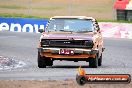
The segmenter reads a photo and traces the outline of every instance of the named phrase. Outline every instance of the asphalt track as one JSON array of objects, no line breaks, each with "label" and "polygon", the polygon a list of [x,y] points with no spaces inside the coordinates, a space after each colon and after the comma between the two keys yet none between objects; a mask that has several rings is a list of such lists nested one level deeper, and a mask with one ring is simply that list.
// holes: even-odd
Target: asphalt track
[{"label": "asphalt track", "polygon": [[3,33],[1,30],[0,35],[0,56],[4,56],[9,58],[13,58],[17,60],[23,61],[26,65],[20,68],[11,69],[7,70],[0,70],[0,79],[9,79],[28,80],[36,80],[40,79],[41,80],[58,80],[75,79],[75,77],[77,73],[77,69],[80,65],[81,66],[85,69],[87,73],[92,74],[90,73],[97,74],[95,73],[104,74],[131,74],[132,76],[132,40],[128,39],[122,39],[108,38],[104,38],[104,44],[105,48],[106,48],[104,53],[103,54],[103,64],[101,67],[97,68],[89,68],[89,63],[87,62],[79,62],[59,61],[55,61],[53,67],[43,68],[41,68],[41,69],[37,67],[37,45],[39,40],[40,34],[30,33],[26,33],[8,32],[4,31]]}]

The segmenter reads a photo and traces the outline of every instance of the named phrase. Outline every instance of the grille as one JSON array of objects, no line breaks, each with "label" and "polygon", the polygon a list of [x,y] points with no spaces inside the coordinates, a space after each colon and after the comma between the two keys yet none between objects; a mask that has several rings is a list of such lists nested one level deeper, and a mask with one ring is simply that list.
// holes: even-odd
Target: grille
[{"label": "grille", "polygon": [[61,48],[92,48],[93,46],[93,42],[90,40],[48,40],[42,39],[41,44],[42,47],[48,47]]}]

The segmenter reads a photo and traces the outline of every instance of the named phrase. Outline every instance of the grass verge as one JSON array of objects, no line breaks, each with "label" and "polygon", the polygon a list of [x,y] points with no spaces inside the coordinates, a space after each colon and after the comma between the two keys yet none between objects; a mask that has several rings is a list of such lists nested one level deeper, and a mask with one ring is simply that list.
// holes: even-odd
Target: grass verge
[{"label": "grass verge", "polygon": [[[0,17],[13,17],[11,18],[15,17],[28,18],[46,18],[47,19],[51,17],[46,16],[48,17],[44,16],[36,16],[32,15],[18,14],[14,14],[16,13],[12,14],[4,13],[5,14],[0,14]],[[111,22],[124,23],[132,23],[132,21],[128,21],[120,20],[119,21],[115,20],[111,20],[105,19],[106,20],[102,19],[97,19],[99,23],[100,22]]]},{"label": "grass verge", "polygon": [[15,17],[28,18],[46,18],[44,17],[36,16],[30,15],[18,14],[13,13],[15,14],[2,13],[4,14],[0,14],[0,17],[13,17],[11,18]]},{"label": "grass verge", "polygon": [[0,8],[11,9],[27,9],[27,7],[18,6],[14,5],[7,6],[5,5],[0,5]]}]

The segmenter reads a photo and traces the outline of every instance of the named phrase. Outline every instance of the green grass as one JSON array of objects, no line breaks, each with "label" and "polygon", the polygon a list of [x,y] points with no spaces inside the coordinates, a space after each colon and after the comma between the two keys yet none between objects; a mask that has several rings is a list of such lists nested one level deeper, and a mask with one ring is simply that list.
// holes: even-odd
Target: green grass
[{"label": "green grass", "polygon": [[[47,6],[43,7],[41,6],[39,7],[32,7],[32,9],[36,9],[45,10],[53,10],[62,9],[64,7],[54,6]],[[19,6],[15,5],[11,5],[7,6],[5,5],[0,5],[0,8],[9,9],[28,9],[30,7]]]},{"label": "green grass", "polygon": [[15,17],[28,18],[42,18],[44,17],[34,16],[30,15],[18,14],[13,13],[15,14],[2,13],[4,14],[0,14],[0,17]]},{"label": "green grass", "polygon": [[32,9],[46,10],[55,10],[62,9],[64,7],[54,6],[47,6],[43,7],[37,7]]},{"label": "green grass", "polygon": [[132,23],[132,21],[119,20],[112,20],[104,19],[106,20],[102,19],[104,20],[100,19],[97,19],[99,23],[100,22],[111,22],[124,23]]},{"label": "green grass", "polygon": [[[17,14],[13,13],[15,14],[11,14],[3,13],[5,14],[0,14],[0,17],[15,17],[28,18],[44,18],[49,19],[49,17],[43,16],[37,16],[29,15],[21,14]],[[97,19],[99,23],[100,22],[111,22],[124,23],[132,23],[132,21],[127,21],[121,20],[119,21],[115,20],[111,20],[105,19],[107,20],[102,19],[104,20],[100,19]]]},{"label": "green grass", "polygon": [[12,5],[7,6],[5,5],[0,5],[0,8],[11,9],[27,9],[27,7],[20,6]]},{"label": "green grass", "polygon": [[[4,15],[5,16],[9,16],[11,13],[11,18],[16,16],[19,17],[31,17],[29,18],[35,17],[44,18],[48,18],[52,16],[67,15],[90,16],[101,19],[113,19],[112,13],[112,9],[113,1],[111,0],[97,0],[99,1],[91,0],[2,0],[0,3],[0,13]],[[4,13],[9,13],[5,15],[4,14]],[[15,16],[13,16],[12,14],[15,14]]]}]

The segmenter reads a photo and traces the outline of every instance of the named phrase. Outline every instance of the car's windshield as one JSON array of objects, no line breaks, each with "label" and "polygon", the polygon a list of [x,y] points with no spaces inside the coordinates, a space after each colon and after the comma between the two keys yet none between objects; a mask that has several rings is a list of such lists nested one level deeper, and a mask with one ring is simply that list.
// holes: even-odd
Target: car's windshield
[{"label": "car's windshield", "polygon": [[60,18],[62,19],[52,19],[49,24],[47,28],[48,31],[61,31],[68,32],[66,31],[77,32],[88,32],[93,31],[93,25],[91,20],[83,19],[64,19]]}]

